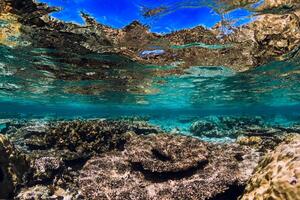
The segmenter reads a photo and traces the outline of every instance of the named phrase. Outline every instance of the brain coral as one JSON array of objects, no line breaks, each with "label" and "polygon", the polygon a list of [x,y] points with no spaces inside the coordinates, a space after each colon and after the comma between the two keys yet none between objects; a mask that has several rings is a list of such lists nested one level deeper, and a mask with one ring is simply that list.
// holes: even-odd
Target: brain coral
[{"label": "brain coral", "polygon": [[268,199],[277,200],[295,200],[300,199],[300,137],[298,137],[290,143],[281,145],[275,149],[272,153],[268,154],[260,163],[256,169],[254,174],[247,185],[245,193],[241,199],[242,200],[264,200]]}]

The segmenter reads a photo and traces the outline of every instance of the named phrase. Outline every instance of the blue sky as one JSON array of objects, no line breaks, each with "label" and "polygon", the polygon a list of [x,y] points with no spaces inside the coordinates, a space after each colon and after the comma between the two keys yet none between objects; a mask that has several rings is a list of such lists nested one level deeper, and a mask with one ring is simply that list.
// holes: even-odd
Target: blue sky
[{"label": "blue sky", "polygon": [[[219,15],[206,5],[210,2],[206,0],[191,0],[187,1],[179,0],[39,0],[42,2],[48,3],[49,5],[62,7],[63,11],[58,12],[51,15],[65,21],[70,21],[79,23],[83,23],[82,19],[80,16],[80,11],[88,13],[95,17],[101,23],[117,28],[121,28],[127,25],[134,20],[138,20],[143,23],[149,25],[153,32],[167,33],[176,30],[194,27],[198,25],[202,25],[207,27],[211,27],[221,19],[220,15]],[[156,8],[160,6],[167,7],[171,11],[155,17],[147,18],[143,17],[143,8]],[[234,18],[239,17],[248,16],[249,12],[243,10],[238,10],[228,14],[228,17]]]}]

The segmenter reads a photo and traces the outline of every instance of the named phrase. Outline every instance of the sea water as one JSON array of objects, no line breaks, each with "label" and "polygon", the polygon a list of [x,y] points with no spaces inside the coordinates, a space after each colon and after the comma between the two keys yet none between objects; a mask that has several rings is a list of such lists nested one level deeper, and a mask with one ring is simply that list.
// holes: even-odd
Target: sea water
[{"label": "sea water", "polygon": [[[149,65],[139,63],[122,56],[103,54],[85,54],[66,52],[60,50],[40,48],[34,48],[27,46],[15,48],[2,44],[0,48],[0,128],[9,120],[24,119],[28,120],[37,119],[41,120],[66,119],[116,118],[129,117],[143,119],[168,131],[176,130],[184,134],[190,134],[190,125],[198,120],[223,116],[240,117],[260,117],[268,124],[284,126],[293,126],[300,123],[300,58],[294,57],[281,61],[271,61],[263,65],[244,72],[237,72],[225,66],[188,66],[179,73],[170,73],[170,71],[180,69],[181,59],[167,66]],[[166,8],[156,15],[154,21],[178,10],[190,8],[195,9],[209,6],[214,8],[214,13],[209,13],[220,20],[222,16],[215,11],[222,10],[222,5],[209,4],[205,1],[168,1]],[[194,42],[186,44],[169,46],[173,49],[196,48],[205,48],[213,50],[220,50],[232,47],[234,44],[206,44],[202,42]],[[250,12],[242,8],[226,14],[228,18],[234,18],[236,23],[240,20],[239,24],[247,23],[254,19]],[[152,48],[141,52],[141,57],[165,54],[165,50]],[[8,21],[0,21],[0,27],[7,26]],[[143,22],[148,23],[147,18]]]},{"label": "sea water", "polygon": [[[8,119],[59,119],[140,117],[168,131],[177,129],[184,133],[188,133],[190,124],[201,118],[216,116],[260,116],[269,122],[286,126],[297,124],[300,118],[299,112],[300,108],[300,63],[296,58],[285,61],[272,62],[245,72],[238,73],[228,68],[221,66],[192,66],[188,68],[182,74],[169,74],[161,76],[156,73],[178,67],[175,65],[169,66],[163,66],[143,65],[130,61],[126,58],[119,56],[93,54],[89,55],[64,54],[68,61],[64,60],[62,54],[49,49],[16,49],[1,45],[0,50],[0,118],[3,122]],[[103,62],[119,63],[114,68],[107,66],[103,68],[88,63]],[[82,67],[79,61],[83,55],[86,59],[86,67]]]}]

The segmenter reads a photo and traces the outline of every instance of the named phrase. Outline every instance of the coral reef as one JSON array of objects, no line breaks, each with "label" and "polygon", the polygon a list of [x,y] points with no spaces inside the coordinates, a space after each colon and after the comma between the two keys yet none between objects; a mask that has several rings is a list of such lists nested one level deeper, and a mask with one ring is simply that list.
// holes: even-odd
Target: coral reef
[{"label": "coral reef", "polygon": [[[196,138],[174,134],[161,133],[161,131],[141,121],[129,120],[96,120],[55,121],[51,122],[27,121],[20,122],[14,121],[7,121],[4,131],[18,149],[12,146],[6,137],[1,136],[4,146],[3,151],[14,157],[1,157],[0,162],[1,169],[4,173],[4,178],[0,184],[4,184],[9,192],[1,195],[8,194],[16,199],[151,199],[235,199],[242,194],[244,188],[259,160],[266,152],[273,149],[281,143],[294,140],[295,134],[286,134],[282,129],[281,136],[266,135],[257,134],[240,136],[236,143],[212,143],[204,142]],[[225,125],[231,128],[235,122],[227,119]],[[26,171],[26,176],[23,183],[22,177]],[[21,160],[11,159],[20,156]],[[285,132],[292,132],[291,128]],[[26,153],[26,160],[22,155]]]},{"label": "coral reef", "polygon": [[278,146],[275,150],[267,155],[259,164],[256,168],[253,176],[250,180],[246,188],[245,193],[241,199],[242,200],[260,200],[269,199],[280,200],[284,199],[287,200],[291,200],[300,199],[300,183],[299,179],[300,175],[300,139],[298,135],[289,143]]},{"label": "coral reef", "polygon": [[75,199],[80,199],[79,196],[75,196],[67,191],[66,191],[61,188],[54,187],[50,186],[40,185],[34,185],[36,186],[26,188],[22,188],[22,189],[19,193],[14,199],[19,200],[49,200],[72,199],[77,200]]},{"label": "coral reef", "polygon": [[50,199],[58,199],[51,195],[53,193],[49,187],[41,185],[36,185],[36,186],[29,188],[23,188],[15,199],[22,200],[35,200],[39,199],[43,200]]},{"label": "coral reef", "polygon": [[263,130],[264,126],[265,126],[261,117],[232,117],[228,116],[230,117],[212,117],[201,120],[195,121],[190,128],[191,133],[195,134],[194,135],[202,137],[202,136],[209,137],[231,137],[235,138],[240,135],[244,133],[248,130],[249,130],[250,132],[251,128],[253,133],[253,129]]},{"label": "coral reef", "polygon": [[[195,137],[163,133],[158,128],[141,121],[96,119],[92,120],[55,121],[46,123],[36,122],[1,121],[0,131],[6,136],[0,135],[0,199],[121,199],[152,200],[186,199],[233,200],[241,196],[241,200],[264,199],[300,199],[300,157],[300,139],[294,132],[300,133],[300,129],[266,126],[261,118],[243,117],[217,117],[196,121],[191,127],[191,132]],[[154,83],[165,84],[158,77],[169,75],[186,73],[190,66],[220,66],[229,67],[239,72],[263,65],[274,60],[284,60],[298,56],[300,47],[300,7],[299,0],[266,0],[258,6],[253,6],[259,0],[231,0],[213,1],[217,6],[212,8],[222,16],[237,8],[246,8],[253,13],[253,21],[239,27],[233,27],[233,22],[223,20],[210,29],[200,26],[167,34],[152,33],[147,26],[135,21],[121,29],[116,29],[99,23],[91,15],[80,13],[86,24],[82,25],[60,21],[53,18],[48,14],[60,10],[34,0],[0,0],[0,44],[9,50],[22,52],[26,48],[26,59],[34,55],[28,62],[34,71],[47,74],[47,80],[55,85],[61,82],[69,82],[68,87],[63,87],[62,93],[75,94],[97,94],[104,93],[113,85],[112,91],[142,94],[156,93],[156,89],[150,88]],[[223,144],[210,143],[199,140],[199,138],[220,138],[225,136],[237,141]],[[168,7],[144,9],[144,17],[150,17],[162,14],[168,11]],[[23,79],[20,74],[26,73],[17,66],[18,81]],[[36,58],[35,52],[38,48],[46,51]],[[267,152],[276,149],[262,160],[259,164],[259,159]],[[85,84],[84,81],[101,82],[101,84]],[[52,62],[42,62],[37,61],[42,57]],[[251,85],[257,79],[250,77],[251,81],[246,82]],[[82,84],[72,84],[73,81],[82,81]],[[11,66],[3,64],[3,71]],[[137,97],[140,102],[148,98]],[[7,55],[8,60],[12,59],[12,55]],[[241,91],[233,87],[235,93]],[[173,132],[180,133],[175,128]]]},{"label": "coral reef", "polygon": [[[147,124],[141,121],[133,122],[118,120],[120,121],[108,120],[91,120],[87,121],[81,120],[75,120],[73,121],[64,121],[56,123],[51,123],[46,125],[36,124],[26,124],[18,128],[12,124],[6,133],[10,136],[11,140],[15,142],[20,146],[31,151],[34,151],[36,155],[48,154],[52,152],[54,157],[61,157],[65,160],[75,160],[79,158],[87,158],[92,155],[97,154],[115,149],[122,149],[124,144],[126,141],[126,137],[125,132],[132,131],[138,134],[146,134],[159,132],[159,128]],[[19,138],[27,138],[24,140]],[[54,149],[55,151],[50,151]]]},{"label": "coral reef", "polygon": [[35,170],[34,173],[34,179],[38,181],[43,180],[49,180],[53,179],[58,172],[63,169],[64,165],[61,159],[60,158],[52,157],[41,157],[36,159],[35,159],[32,164],[31,168]]},{"label": "coral reef", "polygon": [[[159,130],[155,127],[149,125],[142,121],[138,121],[130,119],[118,120],[103,120],[102,119],[85,121],[81,120],[53,122],[48,123],[41,121],[8,121],[5,128],[3,130],[11,140],[23,153],[27,155],[28,160],[26,168],[27,176],[26,183],[20,191],[11,191],[11,195],[15,194],[16,199],[59,199],[64,198],[79,199],[78,188],[78,183],[77,179],[79,170],[85,162],[88,159],[93,155],[97,155],[108,152],[112,150],[122,150],[124,145],[127,141],[127,131],[133,131],[137,134],[142,134],[157,133]],[[18,166],[20,163],[12,163]]]},{"label": "coral reef", "polygon": [[269,134],[263,135],[264,134],[258,135],[248,135],[239,136],[236,140],[236,142],[241,145],[250,147],[254,149],[259,152],[266,152],[274,150],[279,144],[288,142],[293,141],[294,137],[300,134],[298,133],[300,132],[289,133],[285,132],[281,131],[283,132],[277,132]]},{"label": "coral reef", "polygon": [[25,157],[18,151],[14,148],[14,147],[6,137],[2,135],[0,135],[0,189],[0,198],[3,199],[11,198],[17,188],[17,186],[21,185],[24,181],[24,177],[29,167],[29,165]]},{"label": "coral reef", "polygon": [[289,127],[285,127],[265,122],[263,118],[259,117],[250,117],[224,116],[222,117],[212,117],[206,118],[199,120],[194,121],[190,127],[190,131],[193,135],[201,138],[202,139],[216,139],[226,137],[233,139],[240,145],[250,147],[254,149],[258,152],[266,152],[270,150],[274,150],[280,143],[289,141],[296,135],[300,133],[299,129],[297,125],[292,125]]},{"label": "coral reef", "polygon": [[[89,160],[81,170],[79,180],[79,186],[83,196],[87,199],[207,199],[215,197],[218,195],[230,195],[228,191],[234,187],[237,196],[241,190],[246,171],[240,163],[247,162],[243,158],[243,154],[250,154],[249,149],[233,145],[220,145],[204,143],[196,139],[184,136],[160,134],[160,135],[136,136],[132,135],[130,141],[126,144],[124,152],[112,152],[100,155]],[[254,159],[250,160],[255,163]]]},{"label": "coral reef", "polygon": [[[206,145],[198,142],[200,141],[194,138],[183,137],[171,135],[152,135],[148,137],[137,137],[130,140],[126,145],[126,150],[129,152],[130,162],[134,164],[141,165],[143,169],[147,171],[159,173],[168,172],[173,173],[188,170],[192,168],[196,168],[203,164],[207,163],[208,151]],[[185,147],[190,150],[183,150],[182,147]],[[143,146],[143,148],[138,149],[137,146]]]}]

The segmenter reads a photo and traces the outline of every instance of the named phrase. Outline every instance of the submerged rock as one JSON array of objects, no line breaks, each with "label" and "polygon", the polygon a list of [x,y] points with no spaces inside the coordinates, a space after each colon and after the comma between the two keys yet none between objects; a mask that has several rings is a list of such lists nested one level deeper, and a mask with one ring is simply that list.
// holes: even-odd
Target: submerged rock
[{"label": "submerged rock", "polygon": [[58,174],[60,170],[63,170],[64,164],[60,158],[52,157],[42,157],[34,160],[31,167],[35,170],[34,173],[34,179],[41,181],[50,180],[54,178],[56,174]]},{"label": "submerged rock", "polygon": [[[129,155],[131,163],[136,165],[142,167],[143,170],[155,173],[170,173],[183,172],[204,165],[208,162],[207,155],[208,157],[208,152],[207,147],[196,139],[187,137],[183,137],[177,136],[175,139],[173,135],[169,135],[152,135],[148,137],[137,137],[133,139],[129,140],[126,146],[126,151],[130,152],[131,155]],[[140,146],[143,148],[136,148]]]},{"label": "submerged rock", "polygon": [[245,193],[241,199],[242,200],[263,200],[267,199],[280,200],[293,200],[300,199],[300,139],[298,135],[291,143],[283,144],[278,147],[272,152],[267,155],[259,164],[256,168],[255,171],[246,188]]},{"label": "submerged rock", "polygon": [[0,135],[0,199],[6,199],[11,198],[14,192],[17,188],[19,186],[23,183],[24,183],[24,177],[29,168],[29,165],[24,156],[17,150],[15,148],[4,135]]},{"label": "submerged rock", "polygon": [[264,152],[273,151],[279,144],[288,142],[292,141],[295,136],[299,135],[299,133],[294,133],[280,132],[278,133],[274,133],[271,135],[257,135],[259,136],[247,135],[239,136],[236,141],[239,145],[247,146],[252,148],[259,152]]},{"label": "submerged rock", "polygon": [[14,199],[19,200],[74,200],[81,199],[77,196],[75,196],[67,191],[66,191],[61,188],[54,187],[50,185],[36,185],[32,187],[22,188],[22,189],[19,193]]},{"label": "submerged rock", "polygon": [[[130,140],[125,146],[125,151],[107,153],[91,158],[84,166],[80,172],[79,183],[79,187],[83,196],[87,199],[184,199],[207,199],[219,196],[232,197],[231,190],[238,196],[242,190],[242,186],[245,180],[245,169],[246,165],[240,165],[245,161],[243,155],[250,154],[250,150],[233,145],[220,145],[204,143],[194,138],[184,136],[160,134],[160,135],[137,136],[133,135]],[[253,164],[256,160],[252,158]],[[247,168],[251,167],[247,164]]]},{"label": "submerged rock", "polygon": [[159,131],[157,127],[151,126],[144,122],[138,121],[137,122],[122,120],[118,121],[110,120],[76,120],[72,121],[55,122],[48,124],[38,124],[32,125],[32,123],[25,124],[19,128],[14,126],[10,127],[7,133],[11,139],[17,143],[20,147],[30,152],[34,152],[36,156],[49,157],[51,151],[51,156],[63,158],[65,160],[75,160],[79,158],[87,158],[93,155],[116,149],[122,149],[127,139],[125,133],[129,131],[133,131],[137,134],[143,134],[156,133]]},{"label": "submerged rock", "polygon": [[53,196],[53,192],[50,187],[41,185],[37,185],[29,188],[23,188],[20,192],[15,199],[20,200],[53,200],[58,199]]}]

